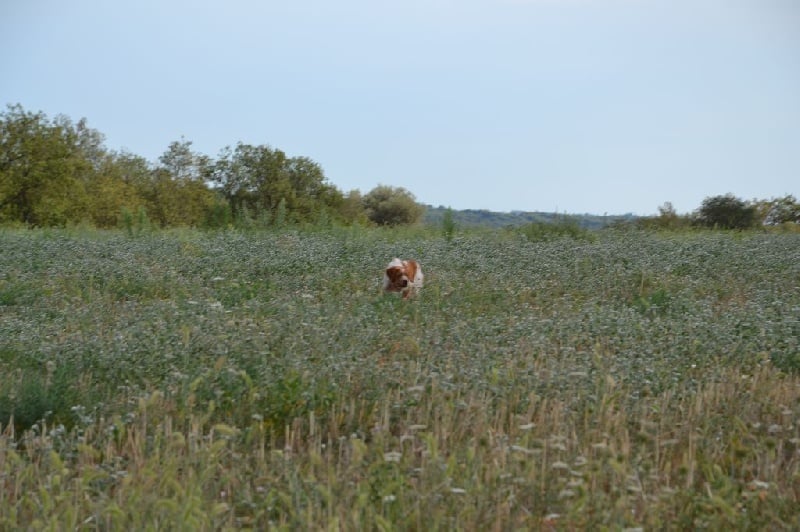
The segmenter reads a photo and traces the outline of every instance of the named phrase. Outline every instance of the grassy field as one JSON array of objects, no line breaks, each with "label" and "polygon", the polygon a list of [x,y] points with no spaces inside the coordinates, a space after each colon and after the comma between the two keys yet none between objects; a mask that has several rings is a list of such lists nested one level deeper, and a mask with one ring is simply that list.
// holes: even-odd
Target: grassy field
[{"label": "grassy field", "polygon": [[[458,234],[345,229],[322,232],[209,233],[186,231],[133,235],[123,233],[0,230],[0,529],[97,530],[167,529],[404,530],[799,529],[800,521],[800,234],[599,232],[539,239],[521,230]],[[419,258],[426,273],[426,287],[415,301],[380,294],[382,267],[394,256]]]}]

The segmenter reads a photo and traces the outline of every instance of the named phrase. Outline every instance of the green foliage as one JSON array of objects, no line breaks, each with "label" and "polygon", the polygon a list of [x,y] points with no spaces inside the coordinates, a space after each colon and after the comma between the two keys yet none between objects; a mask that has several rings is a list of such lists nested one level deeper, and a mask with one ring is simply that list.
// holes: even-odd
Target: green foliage
[{"label": "green foliage", "polygon": [[800,348],[795,347],[795,349],[783,351],[773,351],[770,355],[771,362],[780,370],[793,375],[800,375]]},{"label": "green foliage", "polygon": [[[133,154],[108,152],[104,147],[102,134],[88,127],[84,119],[75,124],[64,116],[51,120],[42,113],[31,113],[16,104],[0,116],[0,223],[47,227],[87,223],[100,228],[128,227],[124,213],[146,209],[154,225],[162,228],[179,226],[221,228],[234,224],[266,226],[267,219],[278,224],[359,223],[366,219],[360,202],[346,197],[327,181],[320,165],[306,157],[288,157],[281,151],[265,146],[238,145],[234,151],[227,147],[216,161],[194,151],[191,142],[184,139],[171,143],[155,165]],[[232,219],[240,213],[253,218],[236,222]]]},{"label": "green foliage", "polygon": [[287,203],[285,198],[281,198],[277,205],[275,209],[274,223],[275,227],[280,228],[285,228],[287,221]]},{"label": "green foliage", "polygon": [[418,223],[424,214],[425,208],[417,202],[413,194],[404,188],[379,185],[364,196],[362,202],[365,210],[370,221],[380,226],[412,225]]},{"label": "green foliage", "polygon": [[[245,228],[249,229],[280,228],[286,226],[384,225],[397,227],[421,222],[442,226],[446,240],[453,236],[444,226],[495,228],[530,224],[523,232],[535,238],[548,238],[544,223],[554,221],[563,226],[559,214],[528,212],[497,213],[483,210],[454,211],[443,207],[426,207],[417,203],[411,191],[382,185],[363,196],[357,190],[344,194],[327,181],[321,166],[307,157],[289,157],[282,151],[266,145],[239,144],[223,149],[216,160],[192,150],[192,142],[184,139],[170,143],[155,165],[134,154],[107,151],[102,133],[88,127],[85,118],[76,123],[61,115],[52,120],[42,113],[27,112],[21,105],[10,105],[0,116],[0,224],[7,226],[47,227],[90,226],[101,228],[131,228],[124,212],[135,213],[144,208],[155,227]],[[697,225],[727,229],[747,229],[758,222],[796,232],[800,219],[800,207],[793,196],[747,204],[730,195],[707,198],[694,217]],[[646,228],[677,230],[689,227],[691,218],[677,215],[669,203],[665,203],[657,217],[640,219],[636,225]],[[582,229],[598,229],[633,221],[632,214],[611,217],[586,214],[575,218]]]},{"label": "green foliage", "polygon": [[659,213],[658,216],[640,218],[636,223],[637,226],[644,229],[650,229],[672,231],[688,230],[692,225],[692,220],[690,216],[680,215],[676,212],[673,206],[670,202],[666,202],[658,208]]},{"label": "green foliage", "polygon": [[444,238],[447,242],[451,242],[455,234],[456,229],[456,225],[454,220],[453,215],[452,209],[448,208],[445,213],[442,219],[442,231]]},{"label": "green foliage", "polygon": [[54,407],[58,404],[55,397],[50,396],[47,389],[38,376],[24,375],[21,379],[21,384],[17,389],[0,394],[0,425],[7,426],[13,421],[17,430],[27,430],[36,423],[50,416]]},{"label": "green foliage", "polygon": [[0,278],[0,307],[5,306],[28,305],[33,303],[41,294],[41,290],[36,283],[29,280],[21,280],[14,278],[16,276],[10,275],[6,278]]},{"label": "green foliage", "polygon": [[81,150],[81,141],[86,132],[84,128],[78,128],[68,119],[62,116],[50,121],[41,113],[26,112],[18,105],[8,107],[6,112],[0,115],[0,222],[18,221],[30,226],[43,226],[64,225],[70,221],[79,221],[85,212],[87,202],[85,184],[92,177],[93,169]]},{"label": "green foliage", "polygon": [[140,206],[135,214],[134,214],[126,208],[123,208],[122,215],[122,226],[128,236],[132,237],[140,235],[151,230],[151,224],[144,207]]},{"label": "green foliage", "polygon": [[233,224],[233,214],[231,210],[230,205],[224,198],[218,196],[211,205],[206,217],[204,227],[211,229],[223,229],[231,227]]},{"label": "green foliage", "polygon": [[289,223],[308,223],[316,221],[320,212],[337,212],[343,201],[343,196],[338,190],[327,182],[321,167],[313,161],[305,157],[289,157],[283,152],[264,145],[256,146],[239,143],[234,150],[227,148],[220,153],[220,158],[209,168],[210,176],[236,213],[255,214],[256,219],[263,216],[272,220],[277,227]]},{"label": "green foliage", "polygon": [[631,302],[632,306],[644,315],[649,316],[663,315],[668,309],[672,298],[667,288],[663,286],[658,286],[647,273],[642,272],[633,276],[634,278],[633,296]]},{"label": "green foliage", "polygon": [[366,226],[370,223],[363,205],[363,199],[359,190],[350,190],[342,199],[338,207],[339,218],[347,225],[355,225]]},{"label": "green foliage", "polygon": [[754,206],[748,204],[731,194],[705,198],[696,215],[697,223],[706,227],[724,229],[745,229],[752,228],[756,222],[756,210]]},{"label": "green foliage", "polygon": [[97,227],[116,227],[126,222],[123,212],[135,212],[144,206],[160,226],[188,225],[201,226],[214,205],[215,194],[204,183],[208,159],[190,151],[191,142],[173,143],[161,159],[162,167],[153,169],[141,158],[127,154],[108,153],[103,146],[103,135],[87,126],[85,120],[74,123],[64,116],[50,120],[42,113],[27,112],[18,105],[9,107],[0,120],[0,222],[21,222],[29,226],[59,226],[88,222]]},{"label": "green foliage", "polygon": [[566,237],[576,240],[586,240],[590,241],[594,239],[594,235],[588,230],[580,226],[575,218],[564,216],[554,222],[534,222],[524,225],[517,229],[526,239],[532,242],[541,242],[559,239]]},{"label": "green foliage", "polygon": [[210,161],[208,157],[197,153],[192,150],[192,142],[182,138],[180,142],[175,141],[170,144],[167,149],[159,158],[160,167],[164,169],[173,179],[182,182],[193,181],[202,182],[209,173]]},{"label": "green foliage", "polygon": [[[0,386],[0,426],[8,426],[12,420],[17,431],[27,430],[41,421],[46,420],[72,426],[74,422],[73,407],[79,404],[78,400],[93,400],[97,398],[92,394],[78,391],[73,380],[76,374],[74,368],[62,367],[51,361],[42,370],[34,369],[27,364],[23,367],[16,369],[13,378],[5,379]],[[6,350],[2,357],[7,358],[15,352]]]},{"label": "green foliage", "polygon": [[780,226],[786,224],[793,224],[800,225],[800,204],[793,195],[787,195],[782,198],[776,198],[771,200],[756,202],[756,208],[758,217],[764,225],[771,226]]}]

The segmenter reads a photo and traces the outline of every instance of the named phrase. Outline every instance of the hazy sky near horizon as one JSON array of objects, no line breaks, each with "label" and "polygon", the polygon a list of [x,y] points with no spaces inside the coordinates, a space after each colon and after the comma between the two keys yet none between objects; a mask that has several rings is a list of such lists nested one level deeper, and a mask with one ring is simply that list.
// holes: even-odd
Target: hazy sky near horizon
[{"label": "hazy sky near horizon", "polygon": [[652,214],[667,200],[682,214],[696,209],[705,197],[728,193],[747,199],[800,194],[800,3],[796,0],[409,0],[400,3],[377,0],[264,0],[111,2],[100,0],[5,0],[0,7],[0,105],[20,103],[26,110],[82,118],[105,135],[108,149],[127,150],[155,162],[171,142],[185,138],[199,152],[215,158],[221,149],[238,143],[267,144],[292,156],[308,156],[322,166],[329,181],[344,191],[358,189],[365,193],[378,184],[406,187],[423,203],[469,209]]}]

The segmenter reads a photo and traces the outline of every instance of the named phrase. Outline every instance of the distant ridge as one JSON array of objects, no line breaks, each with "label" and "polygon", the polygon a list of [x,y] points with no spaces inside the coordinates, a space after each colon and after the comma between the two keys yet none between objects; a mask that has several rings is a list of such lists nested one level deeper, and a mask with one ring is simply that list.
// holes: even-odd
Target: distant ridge
[{"label": "distant ridge", "polygon": [[[553,223],[567,219],[577,222],[579,226],[588,229],[599,229],[614,223],[633,220],[637,218],[634,214],[613,215],[573,214],[520,211],[502,212],[469,209],[465,210],[458,210],[452,209],[453,222],[458,226],[465,227],[478,227],[495,228],[524,225],[530,223]],[[448,208],[444,206],[435,207],[428,205],[422,222],[429,225],[440,225]]]}]

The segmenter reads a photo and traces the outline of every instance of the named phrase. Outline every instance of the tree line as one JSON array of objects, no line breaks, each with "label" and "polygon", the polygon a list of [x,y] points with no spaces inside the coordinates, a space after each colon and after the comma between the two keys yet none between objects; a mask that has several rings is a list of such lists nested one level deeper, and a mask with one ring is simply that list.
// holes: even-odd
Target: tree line
[{"label": "tree line", "polygon": [[[216,159],[193,151],[191,142],[184,139],[172,142],[154,164],[137,154],[107,150],[102,133],[89,127],[85,118],[75,122],[62,115],[51,119],[41,112],[29,112],[18,104],[8,106],[0,115],[0,224],[42,227],[87,223],[100,228],[150,224],[160,227],[266,227],[293,224],[326,225],[401,225],[419,223],[425,211],[410,191],[400,187],[381,185],[362,195],[357,189],[344,193],[327,180],[320,165],[306,156],[291,156],[267,145],[239,144],[223,148]],[[800,203],[791,195],[776,199],[744,201],[730,194],[706,198],[695,212],[683,215],[676,213],[670,202],[660,206],[658,216],[637,219],[634,223],[645,228],[680,229],[698,226],[725,229],[746,229],[764,225],[800,224]]]},{"label": "tree line", "polygon": [[33,227],[43,227],[85,223],[101,228],[119,227],[136,219],[158,226],[227,227],[232,225],[271,226],[287,224],[364,224],[386,225],[413,224],[421,219],[425,209],[407,189],[382,185],[363,195],[357,189],[344,193],[327,180],[320,165],[306,156],[292,157],[270,146],[239,143],[234,147],[225,147],[216,159],[193,151],[191,142],[183,139],[171,143],[155,164],[136,154],[107,150],[100,132],[88,126],[86,119],[75,122],[61,115],[51,119],[41,112],[30,112],[17,104],[8,106],[0,116],[0,224],[18,224]]},{"label": "tree line", "polygon": [[788,194],[783,197],[766,200],[756,200],[746,201],[729,193],[705,198],[699,208],[690,214],[679,215],[669,201],[659,207],[657,216],[638,219],[635,223],[644,228],[677,230],[697,227],[714,229],[735,230],[743,230],[766,226],[786,226],[796,229],[800,223],[800,202],[792,195]]}]

